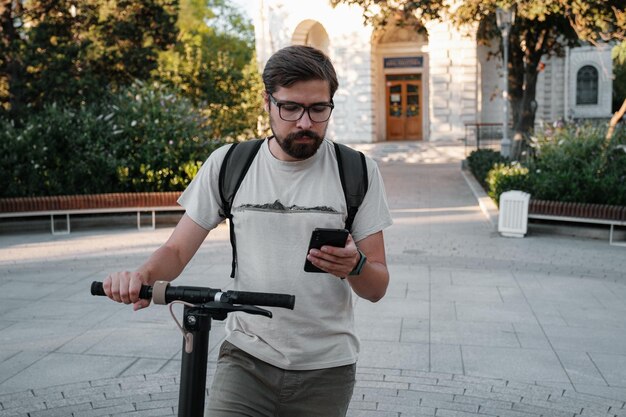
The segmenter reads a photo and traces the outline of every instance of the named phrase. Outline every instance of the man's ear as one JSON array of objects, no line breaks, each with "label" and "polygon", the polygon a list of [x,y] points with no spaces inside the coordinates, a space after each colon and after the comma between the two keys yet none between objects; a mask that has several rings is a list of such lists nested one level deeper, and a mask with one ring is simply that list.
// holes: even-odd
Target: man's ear
[{"label": "man's ear", "polygon": [[266,90],[262,92],[263,100],[263,106],[265,111],[269,113],[270,109],[270,104],[269,95]]}]

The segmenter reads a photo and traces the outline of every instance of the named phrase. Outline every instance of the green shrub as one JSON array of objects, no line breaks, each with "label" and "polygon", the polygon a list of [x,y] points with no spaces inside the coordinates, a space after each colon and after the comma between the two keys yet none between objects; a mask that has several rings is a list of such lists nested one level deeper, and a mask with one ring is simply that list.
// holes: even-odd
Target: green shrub
[{"label": "green shrub", "polygon": [[511,164],[501,163],[496,163],[493,168],[489,171],[486,181],[488,186],[488,194],[498,205],[500,196],[504,192],[512,190],[518,190],[527,192],[531,192],[529,185],[529,172],[528,168],[521,165],[520,163],[515,162]]},{"label": "green shrub", "polygon": [[533,198],[559,201],[604,204],[626,205],[626,156],[624,149],[626,133],[621,129],[608,144],[605,139],[606,127],[586,125],[580,126],[572,125],[548,135],[539,136],[536,146],[536,155],[529,165]]},{"label": "green shrub", "polygon": [[114,96],[102,99],[104,104],[73,109],[50,105],[29,117],[24,126],[17,128],[10,122],[0,119],[0,197],[35,196],[116,192],[183,190],[197,172],[202,163],[214,149],[223,143],[210,138],[210,125],[190,101],[157,84],[150,85],[136,83]]},{"label": "green shrub", "polygon": [[479,150],[472,151],[467,158],[468,166],[475,177],[484,188],[487,189],[487,175],[496,163],[503,163],[508,160],[498,152],[491,149],[477,149]]},{"label": "green shrub", "polygon": [[[607,151],[606,167],[602,175],[603,179],[600,192],[605,198],[606,204],[626,206],[626,142],[612,147]],[[625,142],[622,137],[622,142]]]},{"label": "green shrub", "polygon": [[109,127],[112,138],[112,149],[119,162],[117,173],[119,184],[124,191],[161,191],[182,190],[188,185],[202,163],[214,149],[224,143],[211,138],[211,129],[209,123],[193,105],[189,99],[184,98],[162,85],[137,82],[115,96],[105,110],[103,118]]},{"label": "green shrub", "polygon": [[541,134],[533,138],[530,145],[532,151],[528,160],[523,163],[509,163],[496,152],[489,150],[474,151],[468,158],[468,165],[476,177],[487,190],[489,195],[498,203],[500,195],[505,191],[518,190],[530,193],[534,199],[601,204],[626,205],[626,129],[617,129],[611,141],[605,140],[607,125],[590,123],[581,125],[572,124],[560,126],[556,129],[547,129]]},{"label": "green shrub", "polygon": [[116,160],[109,146],[106,128],[90,110],[82,108],[74,110],[51,105],[32,115],[20,129],[16,128],[6,120],[0,121],[0,189],[3,197],[93,193],[110,191],[116,184],[115,172]]}]

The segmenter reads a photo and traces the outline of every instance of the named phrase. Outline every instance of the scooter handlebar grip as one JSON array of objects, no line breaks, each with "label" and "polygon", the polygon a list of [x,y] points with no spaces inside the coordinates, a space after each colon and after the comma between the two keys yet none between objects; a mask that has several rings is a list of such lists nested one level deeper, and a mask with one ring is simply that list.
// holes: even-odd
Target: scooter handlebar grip
[{"label": "scooter handlebar grip", "polygon": [[[103,287],[103,283],[98,281],[93,281],[91,285],[91,294],[94,296],[106,296],[106,294]],[[139,296],[139,298],[144,299],[150,299],[151,297],[152,287],[147,285],[142,285]]]},{"label": "scooter handlebar grip", "polygon": [[294,310],[295,296],[287,294],[268,293],[248,292],[230,291],[226,293],[232,301],[237,304],[241,304],[261,306],[286,308]]},{"label": "scooter handlebar grip", "polygon": [[105,291],[104,293],[103,282],[93,281],[91,285],[91,294],[94,296],[106,296]]}]

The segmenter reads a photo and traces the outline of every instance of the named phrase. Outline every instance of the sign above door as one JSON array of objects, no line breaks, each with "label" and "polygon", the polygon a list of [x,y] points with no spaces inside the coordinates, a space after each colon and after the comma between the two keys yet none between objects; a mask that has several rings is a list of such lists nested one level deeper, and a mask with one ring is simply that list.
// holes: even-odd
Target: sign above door
[{"label": "sign above door", "polygon": [[423,56],[415,56],[413,57],[400,57],[384,58],[384,68],[419,68],[423,67]]}]

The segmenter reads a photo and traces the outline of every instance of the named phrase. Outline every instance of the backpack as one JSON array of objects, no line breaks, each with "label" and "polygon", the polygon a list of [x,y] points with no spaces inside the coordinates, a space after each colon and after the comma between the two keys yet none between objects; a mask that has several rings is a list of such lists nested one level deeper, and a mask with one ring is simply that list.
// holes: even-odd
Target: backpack
[{"label": "backpack", "polygon": [[[232,250],[232,263],[231,278],[234,278],[237,261],[236,240],[234,231],[233,216],[231,212],[234,197],[257,153],[265,140],[261,138],[249,141],[234,143],[227,152],[223,161],[219,175],[219,189],[223,210],[220,214],[224,217],[229,219],[230,239]],[[345,228],[351,232],[352,224],[367,191],[368,185],[368,177],[366,161],[364,154],[345,145],[334,142],[335,151],[342,189],[345,197],[347,208],[347,216],[345,224]]]}]

